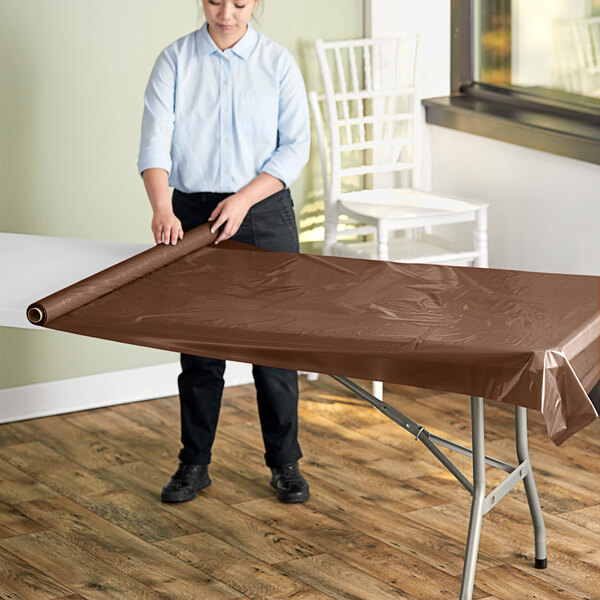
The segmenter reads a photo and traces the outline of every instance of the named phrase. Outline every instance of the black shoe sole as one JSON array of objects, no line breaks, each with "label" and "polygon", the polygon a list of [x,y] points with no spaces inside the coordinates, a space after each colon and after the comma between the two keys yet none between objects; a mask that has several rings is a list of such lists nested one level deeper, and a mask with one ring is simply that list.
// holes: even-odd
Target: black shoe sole
[{"label": "black shoe sole", "polygon": [[[310,497],[310,491],[308,488],[305,494],[292,497],[281,496],[278,491],[277,496],[278,500],[285,503],[293,503],[306,502]],[[276,490],[278,490],[272,479],[269,484]]]},{"label": "black shoe sole", "polygon": [[191,491],[183,493],[184,492],[167,495],[161,492],[161,501],[167,503],[171,503],[184,502],[189,501],[196,497],[198,491],[207,487],[213,482],[209,479],[202,482],[196,487]]},{"label": "black shoe sole", "polygon": [[299,503],[308,501],[310,497],[310,493],[308,491],[307,493],[301,496],[291,497],[283,497],[278,494],[277,495],[278,500],[284,503]]}]

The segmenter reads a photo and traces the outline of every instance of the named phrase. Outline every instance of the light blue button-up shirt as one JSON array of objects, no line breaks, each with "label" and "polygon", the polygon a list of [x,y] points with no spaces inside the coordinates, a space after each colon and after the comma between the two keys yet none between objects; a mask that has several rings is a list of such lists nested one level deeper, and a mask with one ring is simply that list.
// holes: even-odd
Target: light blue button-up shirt
[{"label": "light blue button-up shirt", "polygon": [[297,177],[308,159],[310,143],[310,124],[305,86],[298,66],[290,52],[248,25],[246,33],[232,48],[221,51],[211,38],[206,23],[200,29],[174,42],[160,54],[154,66],[146,89],[138,167],[140,173],[149,168],[160,168],[169,172],[169,184],[182,192],[237,192],[263,171],[281,180],[287,188]]}]

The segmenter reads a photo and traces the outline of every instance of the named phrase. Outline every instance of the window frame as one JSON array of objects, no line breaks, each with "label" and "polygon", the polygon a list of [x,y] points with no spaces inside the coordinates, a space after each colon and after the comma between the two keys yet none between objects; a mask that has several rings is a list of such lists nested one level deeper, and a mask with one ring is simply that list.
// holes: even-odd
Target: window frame
[{"label": "window frame", "polygon": [[451,96],[421,100],[425,110],[426,122],[588,162],[600,164],[600,103],[592,98],[545,88],[522,88],[515,86],[501,86],[474,82],[474,0],[451,0]]}]

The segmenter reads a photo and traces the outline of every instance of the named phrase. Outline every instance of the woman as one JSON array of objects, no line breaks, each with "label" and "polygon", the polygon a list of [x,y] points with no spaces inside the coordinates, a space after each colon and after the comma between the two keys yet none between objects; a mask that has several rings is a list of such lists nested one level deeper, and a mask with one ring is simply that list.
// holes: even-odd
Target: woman
[{"label": "woman", "polygon": [[[228,238],[272,250],[298,252],[298,238],[289,187],[308,160],[310,137],[306,90],[298,67],[289,51],[252,28],[248,23],[259,0],[202,0],[206,21],[200,29],[174,42],[159,55],[147,85],[138,165],[154,213],[151,226],[156,243],[176,244],[186,231],[210,220],[212,232],[221,228],[216,244]],[[166,502],[190,501],[200,489],[211,484],[208,472],[223,388],[224,360],[181,354],[182,371],[178,378],[180,399],[182,447],[176,472],[162,490],[161,499]],[[272,469],[271,484],[282,502],[303,502],[309,498],[309,486],[297,467],[302,454],[298,442],[298,384],[296,371],[253,365],[253,372],[267,465]],[[174,188],[171,202],[169,184]]]}]

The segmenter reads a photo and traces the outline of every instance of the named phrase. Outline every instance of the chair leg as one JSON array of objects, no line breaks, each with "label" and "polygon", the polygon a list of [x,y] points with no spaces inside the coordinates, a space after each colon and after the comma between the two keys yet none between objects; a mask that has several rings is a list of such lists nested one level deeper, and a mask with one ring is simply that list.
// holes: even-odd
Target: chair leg
[{"label": "chair leg", "polygon": [[388,240],[389,232],[383,220],[379,220],[377,224],[377,251],[379,260],[389,260],[389,255]]},{"label": "chair leg", "polygon": [[379,381],[373,381],[372,384],[372,395],[381,400],[383,399],[383,382]]},{"label": "chair leg", "polygon": [[477,212],[474,234],[474,247],[478,254],[474,266],[479,267],[486,268],[489,266],[488,261],[488,257],[487,210],[487,206],[482,206]]},{"label": "chair leg", "polygon": [[338,215],[338,211],[335,196],[332,196],[333,191],[327,191],[324,198],[325,202],[325,221],[324,228],[323,255],[330,256],[334,255],[334,247],[337,242]]},{"label": "chair leg", "polygon": [[529,466],[529,474],[523,479],[532,520],[534,528],[535,546],[535,568],[542,569],[547,567],[546,530],[538,494],[534,478],[528,450],[527,421],[527,409],[516,405],[515,410],[516,442],[517,457],[520,463],[528,460]]},{"label": "chair leg", "polygon": [[471,396],[471,409],[473,464],[473,496],[461,586],[460,600],[472,600],[478,552],[483,516],[483,510],[486,493],[485,451],[484,416],[483,398]]}]

